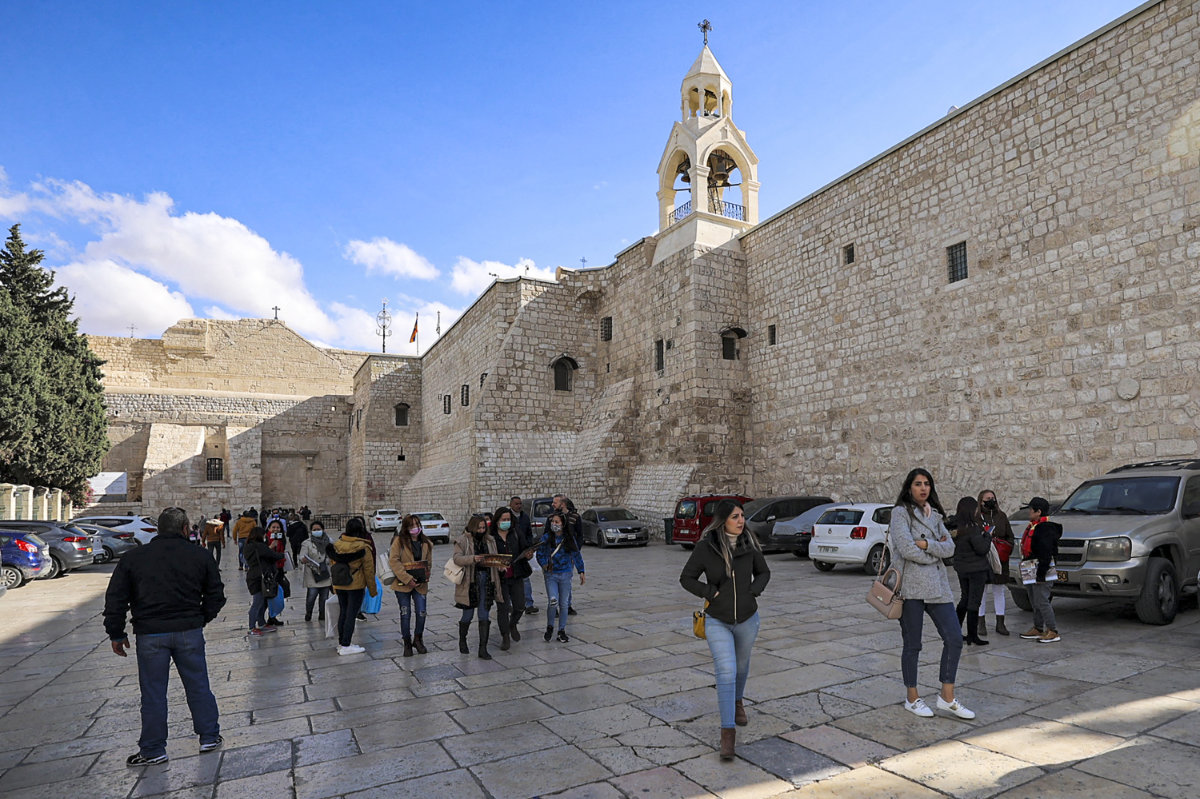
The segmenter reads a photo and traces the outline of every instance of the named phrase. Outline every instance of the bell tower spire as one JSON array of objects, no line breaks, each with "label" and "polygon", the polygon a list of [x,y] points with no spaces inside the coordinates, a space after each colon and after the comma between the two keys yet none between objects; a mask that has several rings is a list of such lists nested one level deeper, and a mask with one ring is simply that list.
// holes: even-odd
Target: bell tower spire
[{"label": "bell tower spire", "polygon": [[709,48],[708,37],[713,25],[706,19],[698,24],[704,40],[701,52],[684,77],[681,86],[681,119],[674,124],[659,165],[659,228],[661,232],[682,224],[703,223],[705,231],[697,231],[696,241],[712,244],[727,241],[758,222],[758,202],[757,159],[744,134],[732,121],[733,96],[732,83]]}]

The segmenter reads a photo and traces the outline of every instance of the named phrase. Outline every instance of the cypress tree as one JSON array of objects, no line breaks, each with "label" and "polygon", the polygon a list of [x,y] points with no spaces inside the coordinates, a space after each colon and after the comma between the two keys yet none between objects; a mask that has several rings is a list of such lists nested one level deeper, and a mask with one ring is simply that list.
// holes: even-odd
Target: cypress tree
[{"label": "cypress tree", "polygon": [[86,489],[87,478],[97,473],[108,446],[99,360],[89,348],[86,336],[79,333],[77,321],[69,317],[74,303],[64,288],[53,287],[54,274],[39,266],[45,255],[39,250],[26,250],[17,225],[13,226],[0,256],[0,481],[59,487],[81,502]]}]

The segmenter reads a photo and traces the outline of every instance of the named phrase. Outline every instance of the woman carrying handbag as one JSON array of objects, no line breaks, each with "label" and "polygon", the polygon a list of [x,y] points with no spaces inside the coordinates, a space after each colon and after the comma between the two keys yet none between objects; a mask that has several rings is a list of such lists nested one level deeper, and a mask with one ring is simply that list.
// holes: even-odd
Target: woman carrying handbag
[{"label": "woman carrying handbag", "polygon": [[937,496],[932,476],[926,469],[915,468],[907,476],[890,518],[889,533],[892,561],[903,564],[903,605],[900,621],[903,643],[901,660],[903,681],[907,692],[904,708],[920,717],[931,717],[935,714],[918,695],[917,678],[924,615],[928,614],[933,621],[943,642],[940,670],[941,691],[936,702],[938,708],[964,719],[974,718],[976,714],[962,705],[955,697],[954,683],[963,645],[961,629],[955,610],[954,599],[943,559],[954,555],[955,545],[944,525],[944,510]]}]

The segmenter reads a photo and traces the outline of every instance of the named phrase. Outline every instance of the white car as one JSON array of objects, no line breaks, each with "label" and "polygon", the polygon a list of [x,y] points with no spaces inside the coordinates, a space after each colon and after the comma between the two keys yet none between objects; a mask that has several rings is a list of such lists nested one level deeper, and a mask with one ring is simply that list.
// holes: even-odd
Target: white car
[{"label": "white car", "polygon": [[809,557],[819,571],[831,571],[837,563],[861,566],[867,573],[876,574],[881,568],[886,569],[890,562],[890,557],[884,544],[893,506],[879,503],[854,503],[826,510],[814,524],[813,536],[809,545]]},{"label": "white car", "polygon": [[375,511],[372,516],[371,525],[372,531],[377,532],[388,530],[393,531],[398,530],[401,519],[401,515],[399,509],[389,508],[383,508]]},{"label": "white car", "polygon": [[423,531],[433,542],[450,543],[450,525],[441,513],[433,512],[414,512],[413,515],[420,520]]},{"label": "white car", "polygon": [[139,544],[146,544],[158,534],[157,521],[146,516],[132,515],[113,515],[109,516],[92,515],[77,517],[71,520],[76,523],[85,523],[102,527],[119,532],[125,532],[132,533]]}]

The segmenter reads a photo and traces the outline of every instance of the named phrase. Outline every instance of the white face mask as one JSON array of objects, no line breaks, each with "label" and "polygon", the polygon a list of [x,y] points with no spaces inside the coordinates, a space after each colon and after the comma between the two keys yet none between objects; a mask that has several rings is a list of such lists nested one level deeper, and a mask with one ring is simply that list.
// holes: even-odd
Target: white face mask
[{"label": "white face mask", "polygon": [[551,523],[551,531],[557,533],[562,531],[562,525],[559,523]]}]

